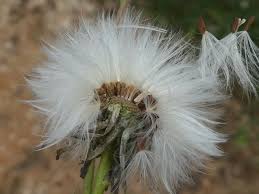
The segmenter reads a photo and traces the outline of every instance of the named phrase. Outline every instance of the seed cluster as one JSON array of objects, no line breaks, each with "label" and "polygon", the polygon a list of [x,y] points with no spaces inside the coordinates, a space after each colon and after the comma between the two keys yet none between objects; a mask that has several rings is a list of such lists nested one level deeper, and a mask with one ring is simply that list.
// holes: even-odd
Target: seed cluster
[{"label": "seed cluster", "polygon": [[[89,137],[88,140],[86,138],[82,139],[82,134],[77,134],[73,133],[70,137],[71,142],[70,146],[79,142],[80,141],[88,141],[91,140],[91,142],[87,155],[82,162],[83,166],[81,169],[80,177],[84,178],[87,172],[88,167],[91,161],[100,156],[110,145],[118,148],[114,150],[114,160],[111,172],[110,181],[112,185],[112,190],[116,191],[118,187],[118,177],[122,176],[123,171],[126,169],[129,163],[137,152],[146,149],[150,149],[153,133],[146,135],[146,133],[151,127],[152,121],[146,118],[144,114],[143,114],[146,110],[145,100],[149,100],[151,102],[156,103],[156,101],[150,94],[144,93],[132,85],[128,85],[122,82],[112,82],[110,83],[105,83],[99,88],[95,90],[96,94],[96,100],[99,100],[101,105],[99,114],[96,125],[92,129],[88,129],[84,137]],[[57,150],[57,159],[66,152],[70,150],[69,145]],[[158,117],[154,117],[156,120]],[[80,129],[81,126],[77,127]]]},{"label": "seed cluster", "polygon": [[134,104],[139,110],[140,111],[145,111],[145,109],[144,98],[148,98],[152,102],[156,103],[156,101],[153,97],[153,96],[147,93],[143,92],[142,92],[137,88],[132,85],[127,85],[126,83],[122,82],[111,82],[109,83],[104,83],[100,88],[96,89],[96,93],[101,103],[101,105],[104,105],[112,99],[112,101],[120,101],[124,103],[129,105],[129,107],[134,107]]}]

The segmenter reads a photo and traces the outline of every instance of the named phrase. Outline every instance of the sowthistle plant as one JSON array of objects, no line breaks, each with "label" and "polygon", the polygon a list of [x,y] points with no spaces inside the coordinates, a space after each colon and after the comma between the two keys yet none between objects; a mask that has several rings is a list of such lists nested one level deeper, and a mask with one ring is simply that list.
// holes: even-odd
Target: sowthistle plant
[{"label": "sowthistle plant", "polygon": [[[246,20],[236,18],[233,23],[232,32],[223,39],[218,39],[207,31],[204,21],[200,18],[199,29],[202,34],[202,40],[198,55],[191,42],[177,33],[172,33],[143,21],[140,15],[128,9],[125,13],[119,11],[119,19],[114,15],[100,15],[93,24],[83,20],[78,30],[65,34],[53,45],[46,45],[45,52],[48,59],[43,65],[37,68],[28,83],[36,96],[30,103],[46,116],[46,133],[42,142],[39,147],[43,149],[58,144],[57,159],[67,155],[80,161],[82,166],[80,176],[86,180],[85,194],[101,194],[110,186],[112,193],[118,193],[121,188],[126,188],[131,177],[136,176],[155,193],[175,193],[177,188],[182,184],[191,180],[190,175],[192,171],[198,171],[203,169],[207,159],[211,156],[219,156],[223,153],[218,149],[217,144],[225,141],[225,136],[212,130],[220,123],[220,113],[219,108],[231,91],[234,81],[240,84],[246,94],[256,93],[256,89],[258,77],[258,49],[249,36],[247,31],[254,18],[249,19],[243,31],[238,32],[239,28]],[[99,168],[95,171],[95,160],[100,157]]]}]

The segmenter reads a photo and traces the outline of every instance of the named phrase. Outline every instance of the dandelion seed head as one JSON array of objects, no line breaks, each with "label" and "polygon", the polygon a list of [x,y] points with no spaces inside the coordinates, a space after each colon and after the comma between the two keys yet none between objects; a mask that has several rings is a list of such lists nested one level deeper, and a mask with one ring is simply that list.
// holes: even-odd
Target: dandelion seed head
[{"label": "dandelion seed head", "polygon": [[[182,37],[177,33],[168,33],[164,30],[142,21],[140,14],[136,14],[129,11],[118,23],[114,16],[101,15],[94,23],[82,22],[79,28],[73,32],[65,34],[55,44],[46,46],[44,50],[48,59],[35,70],[28,82],[35,95],[35,100],[31,101],[32,105],[46,116],[46,132],[41,146],[45,148],[58,144],[62,147],[58,150],[57,159],[66,154],[72,155],[76,159],[88,161],[95,159],[111,144],[115,144],[114,157],[114,165],[112,169],[112,174],[117,174],[112,186],[115,190],[121,185],[127,185],[128,178],[136,175],[155,192],[163,192],[174,193],[181,184],[190,181],[191,171],[199,171],[204,168],[206,160],[211,156],[220,156],[222,153],[216,145],[225,141],[225,137],[213,130],[218,123],[220,114],[218,107],[225,97],[222,93],[222,87],[217,75],[218,69],[212,65],[221,63],[216,59],[221,54],[219,49],[223,43],[216,40],[207,32],[212,45],[219,44],[218,53],[214,50],[202,53],[199,62],[208,67],[212,67],[213,71],[207,72],[205,67],[198,67],[188,40]],[[230,77],[230,73],[226,70],[225,74]],[[210,43],[205,38],[204,44]]]}]

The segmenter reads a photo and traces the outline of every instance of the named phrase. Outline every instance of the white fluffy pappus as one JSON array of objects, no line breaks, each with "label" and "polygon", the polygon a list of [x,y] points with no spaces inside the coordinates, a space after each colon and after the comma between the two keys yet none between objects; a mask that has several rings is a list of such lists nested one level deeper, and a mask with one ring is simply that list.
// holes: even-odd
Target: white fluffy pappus
[{"label": "white fluffy pappus", "polygon": [[[91,140],[89,130],[95,127],[100,111],[100,102],[96,96],[95,90],[101,87],[103,83],[120,82],[132,85],[141,92],[134,101],[144,100],[144,119],[152,120],[152,124],[145,135],[153,134],[150,148],[141,150],[132,157],[123,173],[122,182],[127,181],[128,177],[138,174],[143,181],[150,184],[154,192],[162,192],[175,193],[176,189],[182,183],[190,181],[190,175],[193,170],[198,171],[204,167],[204,162],[210,156],[218,156],[222,154],[217,147],[218,143],[224,142],[224,137],[213,130],[219,117],[216,107],[225,97],[220,92],[219,82],[214,74],[205,75],[201,78],[199,69],[195,67],[192,54],[186,41],[177,34],[168,34],[162,29],[153,27],[149,24],[142,23],[140,15],[136,16],[128,12],[118,24],[113,16],[100,16],[95,23],[82,22],[78,30],[64,35],[53,45],[46,46],[44,50],[48,60],[35,70],[28,82],[35,95],[35,99],[30,103],[46,116],[46,132],[41,146],[48,147],[60,143],[74,134],[80,134],[80,141],[71,150],[81,156],[87,155]],[[125,98],[129,99],[135,95],[132,90]],[[150,94],[154,97],[155,102],[148,100]]]},{"label": "white fluffy pappus", "polygon": [[[239,27],[247,21],[244,19],[235,18],[232,28],[232,32],[220,40],[210,33],[204,29],[203,35],[202,39],[200,56],[198,62],[200,66],[202,75],[214,74],[219,76],[219,81],[220,81],[231,91],[235,81],[237,81],[247,95],[250,93],[257,95],[256,86],[258,83],[258,70],[259,66],[258,55],[258,50],[257,46],[253,43],[248,33],[247,32],[248,28],[252,23],[248,21],[246,26],[246,30],[238,32]],[[204,27],[205,29],[205,25],[203,22]]]}]

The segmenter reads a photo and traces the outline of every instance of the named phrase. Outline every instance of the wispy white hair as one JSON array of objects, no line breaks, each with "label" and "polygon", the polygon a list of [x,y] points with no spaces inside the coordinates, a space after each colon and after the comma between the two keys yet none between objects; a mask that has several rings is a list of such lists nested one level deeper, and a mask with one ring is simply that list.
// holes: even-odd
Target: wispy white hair
[{"label": "wispy white hair", "polygon": [[225,85],[227,89],[232,90],[234,80],[237,81],[247,95],[250,93],[257,95],[256,86],[258,83],[258,72],[259,66],[258,49],[251,39],[247,31],[237,31],[240,26],[245,23],[245,19],[236,18],[237,22],[236,30],[232,32],[223,38],[219,40],[214,35],[207,31],[203,33],[200,56],[197,62],[200,66],[202,76],[205,75],[209,75],[213,74],[219,77],[218,81]]},{"label": "wispy white hair", "polygon": [[237,32],[231,33],[222,39],[221,41],[226,47],[228,51],[226,53],[226,64],[228,64],[230,73],[239,83],[245,92],[248,96],[250,91],[256,95],[257,95],[256,87],[258,83],[258,69],[259,71],[258,49],[251,39],[247,31],[241,31]]},{"label": "wispy white hair", "polygon": [[[225,58],[228,51],[225,45],[219,40],[211,33],[207,31],[205,31],[202,37],[200,50],[199,57],[197,61],[200,66],[200,71],[202,76],[215,75],[220,75],[222,72],[227,84],[228,85],[230,79],[230,75],[227,63],[226,62]],[[217,80],[221,81],[221,78]]]},{"label": "wispy white hair", "polygon": [[[153,132],[152,144],[149,150],[142,150],[134,156],[124,173],[126,178],[136,173],[148,183],[156,183],[154,191],[165,191],[169,193],[174,193],[176,188],[182,183],[190,180],[190,174],[192,170],[201,170],[204,166],[204,161],[210,156],[219,156],[221,153],[216,145],[225,139],[219,134],[212,130],[217,123],[218,117],[217,105],[225,98],[220,91],[217,77],[212,74],[200,76],[200,71],[194,64],[192,53],[187,42],[177,34],[165,33],[164,29],[156,28],[149,24],[141,22],[140,15],[134,16],[128,12],[118,24],[114,16],[100,16],[95,23],[82,22],[78,30],[64,35],[53,45],[48,45],[44,50],[48,60],[41,66],[37,68],[28,82],[37,98],[31,104],[48,117],[46,126],[47,130],[42,145],[49,146],[56,144],[62,141],[72,133],[87,134],[88,130],[95,125],[100,109],[100,103],[95,97],[95,89],[99,88],[102,84],[116,81],[133,85],[145,94],[151,94],[156,100],[156,108],[149,101],[145,101],[146,110],[146,117],[152,117],[156,115],[157,120],[152,128]],[[89,138],[85,146],[86,150],[91,143]],[[143,94],[142,98],[147,97]]]}]

